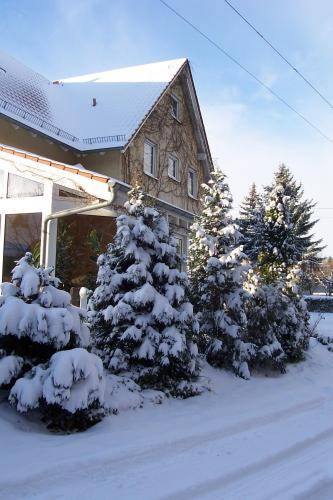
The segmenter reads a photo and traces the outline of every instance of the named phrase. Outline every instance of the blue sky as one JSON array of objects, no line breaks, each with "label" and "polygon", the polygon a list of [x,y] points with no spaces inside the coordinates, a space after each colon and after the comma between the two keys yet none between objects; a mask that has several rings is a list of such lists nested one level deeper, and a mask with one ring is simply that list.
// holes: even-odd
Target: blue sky
[{"label": "blue sky", "polygon": [[[333,255],[333,210],[325,210],[333,205],[332,187],[333,181],[333,144],[326,141],[251,79],[167,9],[157,0],[1,0],[0,32],[1,48],[49,78],[54,79],[119,67],[181,57],[189,57],[214,159],[228,175],[237,206],[251,184],[254,180],[259,186],[269,182],[279,162],[285,162],[303,183],[307,197],[318,201],[317,215],[320,219],[316,231],[328,246],[325,253]],[[333,101],[333,2],[326,0],[281,0],[277,2],[262,0],[232,0],[234,5],[283,53],[316,85],[329,100]],[[241,20],[222,0],[168,0],[170,4],[218,42],[235,57],[325,132],[328,136],[333,137],[333,111],[316,96]]]}]

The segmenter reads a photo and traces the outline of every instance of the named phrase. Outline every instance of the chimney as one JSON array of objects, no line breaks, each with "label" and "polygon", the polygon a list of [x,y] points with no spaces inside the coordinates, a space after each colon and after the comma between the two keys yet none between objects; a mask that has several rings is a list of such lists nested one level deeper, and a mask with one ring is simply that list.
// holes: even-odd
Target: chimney
[{"label": "chimney", "polygon": [[93,97],[92,101],[92,105],[94,108],[97,104],[97,101],[95,97]]}]

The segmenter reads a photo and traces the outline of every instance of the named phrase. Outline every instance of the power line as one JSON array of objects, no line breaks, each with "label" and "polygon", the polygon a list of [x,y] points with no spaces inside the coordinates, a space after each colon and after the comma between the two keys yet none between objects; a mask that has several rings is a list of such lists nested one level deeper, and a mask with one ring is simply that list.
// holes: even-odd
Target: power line
[{"label": "power line", "polygon": [[315,86],[283,55],[264,35],[233,6],[228,0],[224,0],[227,5],[261,38],[286,64],[292,68],[292,70],[296,72],[299,77],[302,78],[305,83],[312,88],[312,90],[316,92],[325,103],[329,105],[331,109],[333,109],[333,105]]},{"label": "power line", "polygon": [[321,130],[309,120],[305,116],[299,112],[282,97],[278,94],[270,87],[261,80],[253,73],[244,66],[230,54],[225,50],[216,42],[203,32],[195,25],[182,15],[166,2],[164,0],[160,0],[160,2],[193,29],[197,32],[205,39],[228,58],[233,62],[270,93],[292,111],[300,118],[304,121],[313,129],[320,135],[325,139],[331,143],[333,143],[333,140],[329,137]]}]

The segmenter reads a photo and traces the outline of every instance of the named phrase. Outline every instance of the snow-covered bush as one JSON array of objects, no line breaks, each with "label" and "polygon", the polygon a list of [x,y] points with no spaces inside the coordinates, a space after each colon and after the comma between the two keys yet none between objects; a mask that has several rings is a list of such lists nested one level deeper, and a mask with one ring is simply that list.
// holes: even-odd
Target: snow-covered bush
[{"label": "snow-covered bush", "polygon": [[279,322],[280,326],[278,333],[278,339],[287,357],[287,360],[293,362],[302,360],[309,345],[309,339],[310,335],[309,316],[306,303],[299,291],[299,286],[301,270],[299,266],[295,265],[289,271],[286,277],[282,290],[284,298],[284,309]]},{"label": "snow-covered bush", "polygon": [[89,306],[93,337],[97,351],[101,356],[106,367],[114,373],[127,372],[143,387],[165,390],[175,396],[190,395],[189,383],[184,391],[184,380],[191,384],[198,374],[198,355],[196,341],[198,325],[193,314],[193,308],[187,297],[187,275],[180,271],[180,259],[177,253],[176,243],[169,233],[168,223],[158,210],[145,204],[142,192],[137,188],[129,192],[129,200],[125,205],[127,213],[119,216],[117,220],[117,232],[113,243],[109,245],[107,252],[99,257],[98,286],[90,299]]},{"label": "snow-covered bush", "polygon": [[272,284],[267,285],[262,282],[259,275],[251,269],[248,274],[245,282],[244,287],[248,295],[246,303],[247,329],[246,337],[248,341],[255,345],[255,355],[251,360],[251,366],[257,369],[268,367],[278,369],[282,372],[285,370],[285,364],[286,356],[278,339],[280,330],[280,320],[284,313],[286,300],[280,289]]},{"label": "snow-covered bush", "polygon": [[191,283],[192,299],[195,306],[200,326],[200,344],[210,363],[218,366],[231,368],[241,377],[246,378],[250,377],[248,363],[255,354],[255,347],[252,343],[245,340],[246,334],[246,316],[244,308],[246,297],[243,287],[243,282],[247,271],[246,258],[239,243],[241,235],[231,216],[232,198],[224,174],[219,171],[214,171],[208,185],[203,186],[202,210],[200,215],[192,226],[192,234],[189,252],[189,272]]},{"label": "snow-covered bush", "polygon": [[251,365],[257,368],[269,366],[284,371],[286,363],[304,359],[304,354],[308,347],[310,333],[309,316],[305,302],[298,292],[298,267],[289,272],[285,282],[265,283],[261,278],[259,274],[252,270],[248,274],[244,287],[248,294],[248,299],[246,303],[247,327],[247,339],[256,346],[256,354],[252,360]]},{"label": "snow-covered bush", "polygon": [[27,253],[18,262],[12,273],[12,283],[1,284],[0,307],[0,387],[9,389],[9,400],[21,413],[39,407],[50,427],[66,430],[82,429],[93,423],[96,419],[97,409],[101,406],[103,398],[103,384],[102,361],[96,356],[83,349],[89,345],[90,333],[85,321],[86,313],[80,309],[71,305],[70,295],[66,292],[58,289],[59,280],[52,275],[53,268],[35,268],[31,253]]}]

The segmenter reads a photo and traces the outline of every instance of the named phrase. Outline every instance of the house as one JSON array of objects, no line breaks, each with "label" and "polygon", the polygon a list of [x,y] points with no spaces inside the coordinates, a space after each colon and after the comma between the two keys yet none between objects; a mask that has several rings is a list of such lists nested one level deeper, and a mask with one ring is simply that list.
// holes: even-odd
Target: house
[{"label": "house", "polygon": [[188,228],[199,209],[199,194],[201,182],[209,180],[212,163],[209,147],[188,59],[172,60],[51,81],[0,51],[0,273],[2,280],[8,280],[14,261],[28,250],[34,252],[44,265],[56,265],[56,271],[70,288],[87,285],[95,272],[94,258],[115,235],[115,218],[121,211],[128,191],[134,184],[140,184],[155,203],[166,213],[179,244],[179,252],[186,253]]}]

